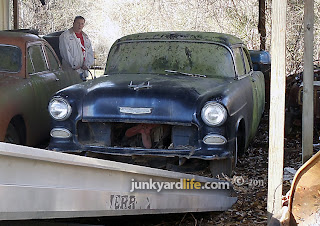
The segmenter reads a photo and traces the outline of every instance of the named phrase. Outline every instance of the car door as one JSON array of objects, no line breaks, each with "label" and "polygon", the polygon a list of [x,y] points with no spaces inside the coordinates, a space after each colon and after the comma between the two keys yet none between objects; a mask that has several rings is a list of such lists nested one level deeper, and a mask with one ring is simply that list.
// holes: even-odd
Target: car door
[{"label": "car door", "polygon": [[42,133],[47,133],[49,130],[49,114],[47,109],[48,103],[52,95],[59,89],[60,85],[59,79],[53,72],[49,70],[49,65],[44,50],[44,46],[42,42],[37,42],[33,43],[29,43],[27,49],[27,73],[33,88],[34,94],[33,106],[35,110],[34,111],[34,117],[29,120],[34,120],[33,124],[37,125],[37,131],[32,131],[37,133],[41,136]]},{"label": "car door", "polygon": [[247,127],[246,131],[248,134],[247,138],[248,137],[250,139],[255,127],[257,126],[257,122],[260,122],[255,119],[256,115],[257,105],[256,107],[257,99],[257,94],[255,90],[256,85],[254,82],[254,80],[250,74],[246,69],[244,61],[242,48],[241,46],[237,46],[233,48],[235,63],[235,65],[236,72],[238,79],[239,85],[241,85],[241,93],[239,93],[239,101],[244,99],[246,105],[245,110],[243,114],[245,118],[246,126]]},{"label": "car door", "polygon": [[262,72],[257,71],[253,71],[252,67],[250,63],[250,55],[248,50],[243,48],[242,49],[243,57],[245,65],[246,72],[250,74],[253,83],[252,84],[254,89],[255,107],[254,111],[256,116],[258,117],[258,121],[257,124],[259,124],[260,118],[264,110],[265,102],[265,89],[264,76]]},{"label": "car door", "polygon": [[47,57],[48,66],[48,70],[56,75],[57,79],[56,78],[57,82],[58,80],[55,92],[72,84],[71,78],[64,73],[58,60],[53,51],[50,47],[45,44],[44,46],[45,54],[46,59]]},{"label": "car door", "polygon": [[238,77],[239,78],[246,81],[247,88],[247,93],[246,98],[249,106],[247,107],[252,112],[247,112],[249,117],[247,123],[251,124],[250,125],[250,132],[249,136],[252,137],[258,127],[263,110],[264,100],[262,102],[262,97],[264,98],[263,92],[261,92],[262,86],[264,83],[262,84],[261,80],[262,73],[257,72],[253,72],[251,69],[250,62],[248,58],[248,53],[245,52],[242,46],[239,46],[233,49],[236,61],[235,64]]}]

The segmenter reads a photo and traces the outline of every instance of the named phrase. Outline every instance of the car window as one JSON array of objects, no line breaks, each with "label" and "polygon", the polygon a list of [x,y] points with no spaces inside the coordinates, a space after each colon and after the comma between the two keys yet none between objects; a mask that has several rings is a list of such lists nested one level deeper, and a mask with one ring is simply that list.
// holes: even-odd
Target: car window
[{"label": "car window", "polygon": [[234,48],[233,50],[235,59],[235,63],[236,71],[238,76],[243,76],[245,73],[245,69],[243,61],[241,52],[241,48],[239,46],[238,48]]},{"label": "car window", "polygon": [[34,73],[35,70],[34,70],[32,62],[30,58],[30,56],[28,53],[27,58],[27,73],[30,74]]},{"label": "car window", "polygon": [[248,73],[252,70],[251,69],[248,56],[249,53],[243,49],[242,48],[243,53],[243,57],[245,65],[246,73]]},{"label": "car window", "polygon": [[106,73],[111,74],[118,74],[122,73],[129,74],[142,74],[146,73],[161,74],[165,74],[165,70],[172,70],[187,73],[206,75],[208,77],[214,77],[218,76],[223,77],[235,77],[234,65],[231,53],[227,48],[219,44],[204,42],[163,41],[157,41],[137,41],[120,43],[113,47],[110,51],[106,67]]},{"label": "car window", "polygon": [[0,72],[18,72],[21,70],[22,64],[22,53],[20,48],[16,46],[6,45],[0,45]]},{"label": "car window", "polygon": [[[46,71],[48,70],[44,56],[41,45],[33,45],[28,48],[28,53],[30,62],[28,62],[28,72],[35,73]],[[31,63],[32,67],[33,68],[29,68]]]},{"label": "car window", "polygon": [[55,71],[59,69],[59,64],[51,49],[49,47],[45,46],[46,52],[47,54],[50,67],[51,72],[52,71]]}]

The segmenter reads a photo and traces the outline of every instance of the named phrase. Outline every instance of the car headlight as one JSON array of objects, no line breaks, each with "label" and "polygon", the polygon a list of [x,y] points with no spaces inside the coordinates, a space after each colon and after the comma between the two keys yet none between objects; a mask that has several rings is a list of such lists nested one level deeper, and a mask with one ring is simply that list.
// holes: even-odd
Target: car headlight
[{"label": "car headlight", "polygon": [[202,119],[207,125],[212,126],[216,126],[220,125],[224,123],[227,117],[227,112],[224,106],[216,102],[207,102],[203,108],[202,107],[201,115]]},{"label": "car headlight", "polygon": [[62,121],[66,119],[71,115],[72,109],[68,101],[63,98],[59,97],[53,97],[49,103],[48,108],[50,114],[53,119],[57,120]]}]

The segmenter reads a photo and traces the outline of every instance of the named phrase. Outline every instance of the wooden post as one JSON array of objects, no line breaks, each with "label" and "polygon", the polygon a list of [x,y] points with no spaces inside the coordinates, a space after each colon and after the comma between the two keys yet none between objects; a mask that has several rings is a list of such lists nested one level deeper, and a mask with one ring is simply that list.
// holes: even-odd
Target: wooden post
[{"label": "wooden post", "polygon": [[9,29],[9,22],[10,24],[9,15],[9,0],[0,0],[0,30],[5,30]]},{"label": "wooden post", "polygon": [[18,0],[13,0],[13,15],[14,25],[14,29],[18,29],[19,27],[19,18],[18,14],[19,16],[18,7]]},{"label": "wooden post", "polygon": [[259,0],[259,17],[258,30],[260,34],[260,50],[265,50],[266,39],[266,35],[265,18],[265,0]]},{"label": "wooden post", "polygon": [[313,119],[314,115],[313,92],[313,83],[314,79],[313,64],[313,37],[314,15],[314,0],[305,0],[304,17],[304,63],[303,86],[303,103],[302,126],[302,162],[304,163],[312,156],[313,152]]},{"label": "wooden post", "polygon": [[270,220],[272,216],[280,211],[282,206],[282,193],[283,171],[284,147],[284,136],[285,102],[285,89],[286,67],[286,16],[287,0],[272,0],[272,28],[271,51],[271,81],[270,104],[269,137],[269,148],[268,171],[268,193],[267,202],[268,220]]}]

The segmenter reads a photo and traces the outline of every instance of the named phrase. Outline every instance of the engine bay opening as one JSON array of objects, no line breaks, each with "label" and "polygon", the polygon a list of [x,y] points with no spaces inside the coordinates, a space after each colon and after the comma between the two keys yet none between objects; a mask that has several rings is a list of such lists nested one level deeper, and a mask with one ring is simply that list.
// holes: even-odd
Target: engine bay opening
[{"label": "engine bay opening", "polygon": [[121,122],[117,123],[97,122],[78,122],[77,127],[77,135],[79,143],[83,145],[100,146],[132,148],[157,149],[173,149],[182,146],[195,146],[197,143],[197,128],[194,126],[186,126],[162,124],[140,123],[125,123]]}]

